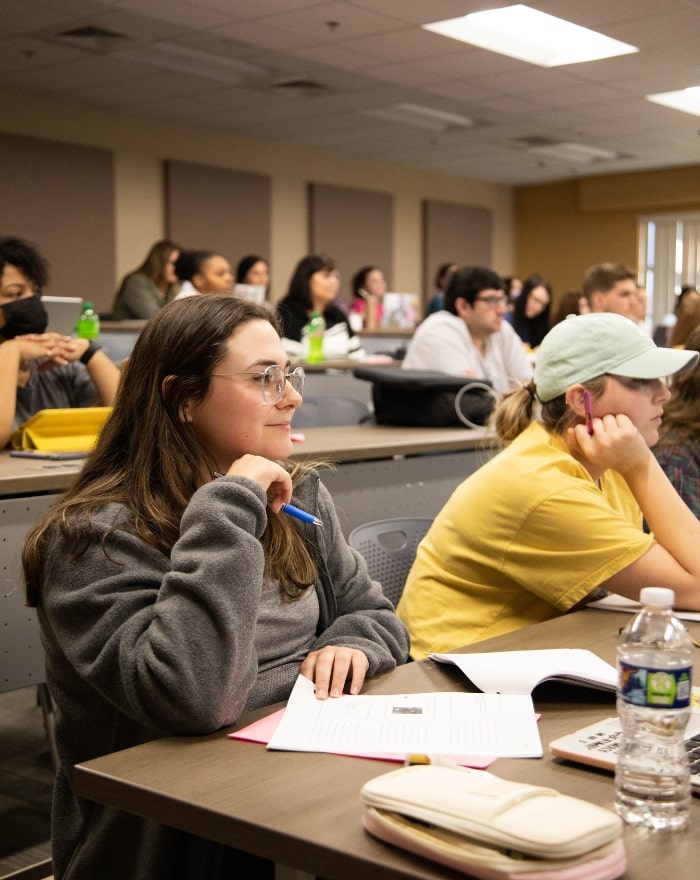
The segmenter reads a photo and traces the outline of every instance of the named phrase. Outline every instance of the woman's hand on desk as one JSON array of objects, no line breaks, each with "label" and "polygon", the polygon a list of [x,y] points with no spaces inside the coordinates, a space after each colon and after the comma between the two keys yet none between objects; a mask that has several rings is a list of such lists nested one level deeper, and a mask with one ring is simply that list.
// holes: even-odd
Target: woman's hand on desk
[{"label": "woman's hand on desk", "polygon": [[370,664],[365,654],[357,649],[335,646],[328,646],[322,649],[311,652],[301,664],[300,673],[314,682],[316,686],[315,696],[319,699],[325,699],[329,696],[338,697],[342,695],[348,677],[350,677],[349,693],[357,695],[360,691]]}]

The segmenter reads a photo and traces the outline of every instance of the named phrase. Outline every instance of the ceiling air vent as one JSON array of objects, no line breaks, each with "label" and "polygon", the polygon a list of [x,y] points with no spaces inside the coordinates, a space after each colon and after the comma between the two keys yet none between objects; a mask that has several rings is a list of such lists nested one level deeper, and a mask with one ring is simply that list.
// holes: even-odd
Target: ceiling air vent
[{"label": "ceiling air vent", "polygon": [[532,136],[515,139],[516,141],[537,156],[569,163],[584,165],[615,161],[628,157],[615,151],[599,147],[571,142],[565,142],[541,136]]}]

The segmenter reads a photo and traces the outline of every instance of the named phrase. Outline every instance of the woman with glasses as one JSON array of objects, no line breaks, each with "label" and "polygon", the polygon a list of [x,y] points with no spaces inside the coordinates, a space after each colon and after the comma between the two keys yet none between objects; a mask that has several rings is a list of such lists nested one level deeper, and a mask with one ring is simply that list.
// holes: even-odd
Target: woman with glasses
[{"label": "woman with glasses", "polygon": [[[364,561],[344,540],[330,495],[311,466],[290,464],[292,416],[302,401],[303,369],[290,370],[274,316],[263,306],[231,297],[195,296],[167,305],[143,330],[128,361],[113,412],[75,484],[29,535],[23,554],[29,604],[36,605],[44,637],[49,688],[58,707],[56,735],[61,762],[56,781],[53,820],[54,871],[57,877],[204,878],[263,875],[244,855],[81,800],[71,791],[70,774],[73,764],[161,736],[209,734],[235,722],[244,711],[287,698],[299,672],[315,682],[318,699],[359,692],[365,679],[405,661],[409,645],[404,628],[376,582],[370,581]],[[282,511],[290,501],[320,523],[310,525]]]},{"label": "woman with glasses", "polygon": [[[669,394],[664,378],[690,366],[698,357],[696,352],[659,348],[633,321],[612,312],[569,317],[549,331],[539,350],[533,380],[504,398],[494,411],[494,429],[507,447],[458,486],[420,545],[397,610],[410,630],[413,658],[451,650],[561,615],[593,599],[604,589],[637,600],[641,588],[650,584],[674,589],[677,607],[700,611],[700,523],[678,495],[652,454]],[[643,517],[652,533],[644,533]]]}]

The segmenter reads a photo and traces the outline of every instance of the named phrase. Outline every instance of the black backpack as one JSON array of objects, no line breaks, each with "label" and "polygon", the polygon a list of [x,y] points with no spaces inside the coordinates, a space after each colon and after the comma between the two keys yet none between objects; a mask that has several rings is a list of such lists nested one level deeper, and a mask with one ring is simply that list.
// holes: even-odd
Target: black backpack
[{"label": "black backpack", "polygon": [[[356,378],[372,382],[372,397],[376,423],[389,425],[438,427],[457,426],[482,426],[487,422],[496,402],[496,394],[488,381],[450,375],[435,371],[410,370],[391,366],[384,367],[358,366],[352,370]],[[458,416],[457,404],[462,417]]]}]

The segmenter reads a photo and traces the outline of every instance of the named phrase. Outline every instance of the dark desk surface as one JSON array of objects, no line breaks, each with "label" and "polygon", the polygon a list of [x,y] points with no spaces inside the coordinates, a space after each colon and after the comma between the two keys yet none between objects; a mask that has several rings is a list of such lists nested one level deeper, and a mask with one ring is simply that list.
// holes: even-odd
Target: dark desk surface
[{"label": "dark desk surface", "polygon": [[[411,856],[371,838],[362,830],[359,791],[364,782],[397,766],[388,763],[322,754],[268,752],[263,745],[228,740],[222,732],[203,738],[172,738],[156,741],[76,766],[73,780],[79,795],[167,823],[217,841],[236,845],[288,865],[335,880],[454,879],[455,873]],[[616,713],[613,694],[569,685],[546,684],[534,692],[536,710],[542,713],[540,728],[545,755],[542,759],[498,759],[490,771],[513,780],[549,785],[561,791],[611,808],[614,798],[612,774],[563,762],[549,755],[547,747],[549,740]],[[586,610],[471,646],[467,651],[518,650],[551,647],[586,647],[613,663],[618,630],[628,616],[620,613]],[[666,876],[679,880],[694,880],[697,874],[700,800],[694,798],[690,833],[658,837],[629,827],[624,833],[629,862],[626,880],[643,880]],[[459,671],[428,660],[407,665],[368,683],[368,693],[393,693],[471,689]],[[241,726],[269,711],[263,710],[241,718]],[[700,624],[690,623],[688,627],[700,636]]]}]

